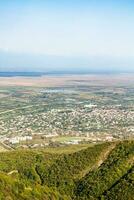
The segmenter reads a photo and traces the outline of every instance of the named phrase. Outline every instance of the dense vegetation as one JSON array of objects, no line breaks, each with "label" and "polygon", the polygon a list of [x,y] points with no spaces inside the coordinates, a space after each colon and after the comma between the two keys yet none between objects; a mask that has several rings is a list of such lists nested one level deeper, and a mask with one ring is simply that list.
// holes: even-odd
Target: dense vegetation
[{"label": "dense vegetation", "polygon": [[[113,195],[108,195],[111,190],[114,191],[114,187],[118,184],[119,184],[122,178],[132,170],[134,157],[134,143],[132,142],[125,142],[117,145],[116,147],[108,157],[104,163],[97,169],[93,171],[88,173],[83,179],[78,182],[77,190],[76,191],[77,199],[99,199],[103,197],[103,199],[108,198],[107,195],[109,196]],[[128,193],[128,189],[127,191],[122,191],[123,186],[121,183],[121,192],[122,192]],[[131,186],[134,187],[134,183],[132,180]],[[118,191],[114,194],[115,198],[118,192]],[[119,197],[116,199],[124,199],[120,197]],[[132,195],[131,198],[129,199],[132,199]],[[127,189],[127,187],[124,188]]]},{"label": "dense vegetation", "polygon": [[3,200],[7,199],[10,200],[30,200],[67,200],[71,199],[80,200],[111,199],[126,200],[126,199],[130,200],[134,199],[134,141],[123,141],[125,142],[99,144],[85,149],[70,153],[47,153],[43,151],[29,151],[31,150],[5,152],[0,154],[0,199]]}]

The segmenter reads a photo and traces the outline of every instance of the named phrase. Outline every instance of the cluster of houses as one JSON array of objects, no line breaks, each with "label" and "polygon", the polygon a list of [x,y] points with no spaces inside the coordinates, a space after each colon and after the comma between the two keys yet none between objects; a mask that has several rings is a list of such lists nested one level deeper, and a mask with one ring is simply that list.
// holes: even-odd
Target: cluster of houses
[{"label": "cluster of houses", "polygon": [[9,138],[8,141],[10,144],[18,144],[23,141],[32,140],[33,139],[32,136],[17,136],[15,137]]}]

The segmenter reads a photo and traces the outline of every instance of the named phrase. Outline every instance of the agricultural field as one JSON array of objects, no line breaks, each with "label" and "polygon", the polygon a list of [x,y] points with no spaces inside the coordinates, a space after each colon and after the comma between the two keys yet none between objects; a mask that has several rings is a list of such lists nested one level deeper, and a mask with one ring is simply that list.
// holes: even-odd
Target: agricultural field
[{"label": "agricultural field", "polygon": [[49,146],[58,146],[83,143],[92,143],[125,139],[130,139],[134,137],[134,75],[111,75],[107,76],[103,75],[73,76],[47,77],[32,77],[23,78],[19,77],[5,78],[0,78],[0,142],[12,148],[35,148],[39,147],[43,148]]}]

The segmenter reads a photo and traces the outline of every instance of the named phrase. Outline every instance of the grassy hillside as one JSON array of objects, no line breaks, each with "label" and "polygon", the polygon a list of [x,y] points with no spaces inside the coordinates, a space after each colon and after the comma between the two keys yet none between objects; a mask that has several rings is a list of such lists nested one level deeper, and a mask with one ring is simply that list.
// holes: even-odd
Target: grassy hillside
[{"label": "grassy hillside", "polygon": [[[115,186],[118,188],[120,183],[121,189],[120,187],[121,192],[129,193],[128,187],[124,187],[123,178],[130,170],[132,170],[134,162],[134,142],[125,142],[123,143],[119,143],[109,155],[108,157],[102,164],[99,168],[91,172],[90,172],[77,183],[76,196],[78,197],[75,199],[103,199],[107,198],[109,199],[113,192],[114,190],[114,193],[115,199],[118,194],[118,189],[116,192]],[[131,185],[134,187],[134,183],[132,179]],[[122,196],[122,199],[126,199],[125,196]],[[122,191],[123,186],[126,191]],[[121,182],[121,178],[122,180],[122,185]],[[118,185],[117,187],[116,185],[117,183]],[[131,198],[129,199],[132,199],[132,195]],[[108,193],[110,192],[111,194]]]},{"label": "grassy hillside", "polygon": [[58,192],[53,189],[51,189],[46,186],[43,187],[43,186],[36,184],[37,185],[32,184],[34,185],[27,187],[26,186],[23,182],[23,181],[20,182],[19,180],[11,177],[7,175],[0,173],[0,199],[3,200],[7,199],[8,200],[17,199],[22,200],[26,199],[25,200],[33,199],[36,200],[43,199],[47,200],[56,199],[67,200],[67,197],[63,196],[61,196]]},{"label": "grassy hillside", "polygon": [[104,195],[105,198],[103,199],[112,199],[110,200],[115,199],[120,200],[124,199],[128,199],[133,200],[134,198],[134,166],[127,171],[128,172],[124,174],[126,175],[124,175],[116,182],[113,185]]},{"label": "grassy hillside", "polygon": [[134,177],[134,141],[125,141],[118,143],[104,143],[89,147],[84,147],[76,148],[76,150],[69,151],[55,150],[56,154],[52,149],[45,151],[13,151],[0,153],[0,199],[8,199],[13,200],[20,199],[41,200],[46,199],[58,200],[70,199],[82,200],[87,199],[91,200],[100,199],[133,199]]}]

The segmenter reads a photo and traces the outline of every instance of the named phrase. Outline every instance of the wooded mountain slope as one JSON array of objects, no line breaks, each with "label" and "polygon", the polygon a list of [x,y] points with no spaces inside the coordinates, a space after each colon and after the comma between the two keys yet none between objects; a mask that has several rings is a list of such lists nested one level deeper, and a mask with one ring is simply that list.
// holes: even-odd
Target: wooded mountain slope
[{"label": "wooded mountain slope", "polygon": [[15,151],[0,153],[0,200],[17,200],[15,199],[24,200],[66,200],[92,200],[103,199],[134,200],[134,141],[122,141],[124,142],[108,143],[99,144],[79,151],[66,154],[64,153],[60,154],[46,153],[43,151],[32,151],[28,150],[19,151]]}]

